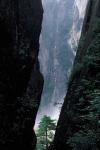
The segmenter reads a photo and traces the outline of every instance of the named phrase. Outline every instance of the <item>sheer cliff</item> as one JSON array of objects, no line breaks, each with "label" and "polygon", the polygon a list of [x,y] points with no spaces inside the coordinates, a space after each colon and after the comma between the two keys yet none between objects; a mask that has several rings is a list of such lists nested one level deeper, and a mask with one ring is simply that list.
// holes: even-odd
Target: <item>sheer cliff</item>
[{"label": "sheer cliff", "polygon": [[65,82],[68,78],[69,77],[70,69],[71,69],[74,57],[74,54],[68,42],[68,40],[70,37],[70,31],[72,26],[73,20],[73,6],[74,0],[44,0],[43,3],[44,13],[42,29],[40,41],[40,49],[39,58],[41,66],[41,71],[43,72],[44,80],[44,88],[41,101],[41,104],[37,118],[37,124],[40,119],[45,114],[57,119],[59,115],[59,108],[55,105],[58,103],[62,103],[66,93],[66,86],[67,86]]},{"label": "sheer cliff", "polygon": [[83,22],[85,11],[87,3],[87,0],[43,0],[44,17],[43,18],[42,29],[40,41],[40,46],[39,57],[41,72],[43,73],[44,79],[44,87],[41,100],[41,105],[40,105],[36,121],[36,127],[35,125],[36,128],[41,118],[45,115],[47,115],[54,119],[58,120],[59,115],[64,98],[66,94],[67,84],[69,77],[73,64],[74,59],[76,54],[76,49],[79,40]]},{"label": "sheer cliff", "polygon": [[100,71],[100,18],[100,0],[89,0],[88,3],[85,17],[83,25],[82,32],[76,56],[73,69],[71,75],[70,79],[67,93],[61,112],[57,127],[54,141],[53,145],[51,149],[54,150],[72,150],[70,149],[79,150],[99,150],[100,148]]},{"label": "sheer cliff", "polygon": [[17,1],[9,0],[1,0],[0,3],[0,150],[16,150],[20,149],[29,150],[33,150],[36,142],[35,134],[34,133],[33,128],[36,115],[40,101],[41,94],[43,86],[43,79],[42,75],[39,70],[38,54],[39,50],[39,37],[41,29],[41,26],[43,11],[41,0],[15,0]]}]

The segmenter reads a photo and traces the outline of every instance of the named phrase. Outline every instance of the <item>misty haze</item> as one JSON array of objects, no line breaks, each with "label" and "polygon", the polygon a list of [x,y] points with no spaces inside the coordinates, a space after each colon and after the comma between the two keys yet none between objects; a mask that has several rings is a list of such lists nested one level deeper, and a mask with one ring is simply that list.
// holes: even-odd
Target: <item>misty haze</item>
[{"label": "misty haze", "polygon": [[87,0],[43,0],[44,15],[43,20],[42,27],[42,31],[40,39],[40,49],[39,58],[41,69],[42,74],[43,72],[44,80],[44,87],[41,100],[41,105],[40,105],[37,117],[36,123],[36,127],[42,117],[45,115],[51,116],[54,119],[58,119],[61,107],[63,103],[67,88],[69,76],[70,75],[74,59],[76,52],[77,47],[81,32],[81,30],[86,8]]}]

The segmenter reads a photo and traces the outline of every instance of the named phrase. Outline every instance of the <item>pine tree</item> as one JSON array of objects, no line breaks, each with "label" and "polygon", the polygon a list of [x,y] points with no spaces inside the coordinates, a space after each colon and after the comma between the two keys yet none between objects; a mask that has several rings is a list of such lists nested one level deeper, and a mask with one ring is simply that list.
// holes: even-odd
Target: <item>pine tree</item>
[{"label": "pine tree", "polygon": [[37,134],[37,146],[38,150],[47,150],[50,144],[53,139],[54,135],[54,133],[56,126],[55,120],[53,120],[48,116],[45,115],[41,120],[38,127]]}]

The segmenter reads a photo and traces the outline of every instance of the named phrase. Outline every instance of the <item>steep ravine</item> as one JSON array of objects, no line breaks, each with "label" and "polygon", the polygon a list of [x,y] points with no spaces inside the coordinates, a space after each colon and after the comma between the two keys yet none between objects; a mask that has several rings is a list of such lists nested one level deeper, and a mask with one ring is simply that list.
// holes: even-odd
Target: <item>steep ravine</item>
[{"label": "steep ravine", "polygon": [[[37,113],[40,103],[41,95],[43,88],[44,79],[40,71],[40,65],[38,60],[39,52],[39,39],[43,15],[43,9],[41,0],[1,0],[0,3],[0,150],[16,150],[20,149],[25,150],[35,150],[36,142],[36,136],[33,129]],[[66,95],[57,126],[54,140],[49,150],[100,150],[100,71],[100,10],[100,0],[89,0],[86,11],[86,15],[84,20],[81,37],[78,48],[77,53],[68,86],[68,90]],[[51,117],[57,114],[58,118],[57,108],[55,112],[54,103],[63,103],[63,97],[66,92],[67,85],[64,83],[68,81],[69,74],[75,54],[73,47],[76,49],[81,30],[85,8],[78,10],[78,6],[82,0],[60,0],[57,1],[51,0],[49,4],[49,17],[45,16],[49,19],[50,23],[43,26],[47,29],[41,39],[43,53],[39,58],[41,62],[41,66],[44,66],[44,76],[47,81],[44,87],[47,95],[42,95],[44,100],[42,104],[42,110],[46,109],[45,113]],[[70,13],[73,9],[73,5],[75,5],[77,16],[73,19],[73,11]],[[52,34],[47,35],[48,31]],[[84,0],[83,4],[88,0]],[[49,110],[49,106],[51,106]]]},{"label": "steep ravine", "polygon": [[16,150],[20,149],[25,150],[34,150],[36,142],[36,138],[33,129],[34,124],[36,115],[40,101],[41,94],[43,87],[43,79],[42,75],[39,70],[38,54],[39,50],[39,37],[41,29],[43,10],[41,0],[0,0],[0,150]]},{"label": "steep ravine", "polygon": [[44,80],[44,87],[41,100],[41,105],[40,105],[36,121],[36,128],[41,118],[45,115],[47,115],[54,119],[58,119],[62,104],[64,100],[64,98],[66,94],[67,84],[70,73],[75,56],[76,52],[74,48],[77,47],[78,42],[80,37],[81,30],[83,22],[85,11],[87,0],[54,0],[43,0],[43,5],[44,13],[40,43],[40,47],[39,58],[41,69],[42,74],[43,72]]},{"label": "steep ravine", "polygon": [[73,6],[74,0],[69,1],[63,0],[43,0],[44,15],[43,19],[42,30],[40,41],[40,49],[39,58],[42,74],[43,72],[44,80],[44,87],[41,100],[41,104],[38,113],[36,123],[36,127],[43,115],[47,115],[53,118],[57,119],[59,115],[59,110],[60,112],[59,106],[56,106],[56,103],[62,103],[64,98],[67,86],[68,85],[64,82],[69,78],[70,69],[72,65],[74,57],[74,54],[68,42],[68,40],[70,37],[70,32],[73,21]]},{"label": "steep ravine", "polygon": [[87,7],[86,15],[84,21],[81,37],[79,44],[78,49],[70,79],[69,83],[68,90],[61,112],[59,120],[57,125],[56,132],[53,144],[51,147],[52,150],[100,150],[100,71],[100,18],[100,0],[89,0]]}]

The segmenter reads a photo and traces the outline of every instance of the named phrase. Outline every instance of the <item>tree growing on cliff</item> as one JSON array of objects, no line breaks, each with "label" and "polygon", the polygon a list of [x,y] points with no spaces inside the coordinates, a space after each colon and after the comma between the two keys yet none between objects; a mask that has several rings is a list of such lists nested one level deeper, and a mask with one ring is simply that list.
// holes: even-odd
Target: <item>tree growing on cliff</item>
[{"label": "tree growing on cliff", "polygon": [[37,134],[37,149],[40,150],[47,150],[49,146],[53,139],[54,135],[54,133],[56,126],[55,120],[53,120],[48,116],[45,115],[45,117],[44,115],[40,122],[38,127]]}]

